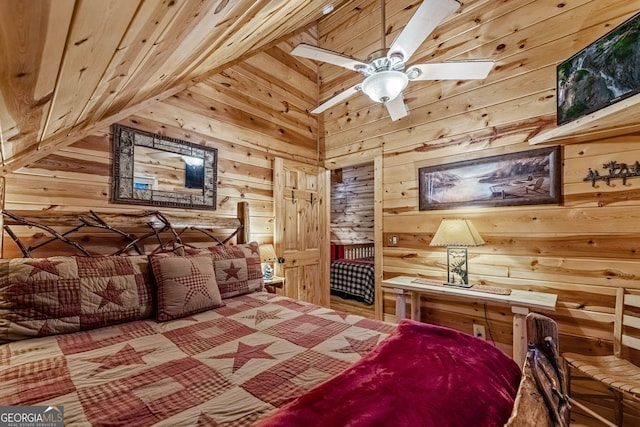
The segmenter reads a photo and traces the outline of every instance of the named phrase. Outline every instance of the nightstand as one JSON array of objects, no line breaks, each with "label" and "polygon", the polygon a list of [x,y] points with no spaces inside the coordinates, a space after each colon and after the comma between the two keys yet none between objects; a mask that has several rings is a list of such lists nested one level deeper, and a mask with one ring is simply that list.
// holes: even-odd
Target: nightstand
[{"label": "nightstand", "polygon": [[265,289],[270,293],[274,293],[283,294],[283,289],[285,282],[285,277],[273,276],[271,280],[264,280]]}]

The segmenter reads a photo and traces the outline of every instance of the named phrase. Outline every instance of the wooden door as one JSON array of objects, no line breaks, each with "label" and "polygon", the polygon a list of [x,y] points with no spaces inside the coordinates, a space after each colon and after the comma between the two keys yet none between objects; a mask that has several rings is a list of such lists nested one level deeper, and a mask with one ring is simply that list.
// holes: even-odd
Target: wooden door
[{"label": "wooden door", "polygon": [[279,264],[277,274],[285,277],[284,295],[328,307],[330,299],[328,254],[329,250],[329,226],[328,222],[329,196],[329,172],[321,167],[284,159],[276,158],[274,168],[274,183],[275,229],[274,244],[277,255],[285,260]]}]

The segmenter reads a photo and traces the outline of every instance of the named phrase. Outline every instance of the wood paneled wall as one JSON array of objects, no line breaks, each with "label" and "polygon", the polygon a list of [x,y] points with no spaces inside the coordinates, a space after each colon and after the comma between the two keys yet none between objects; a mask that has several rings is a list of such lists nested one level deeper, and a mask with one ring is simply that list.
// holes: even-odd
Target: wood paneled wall
[{"label": "wood paneled wall", "polygon": [[[470,281],[559,294],[557,311],[551,314],[559,323],[562,351],[578,351],[602,354],[611,352],[614,295],[617,286],[640,288],[640,179],[593,186],[582,181],[587,170],[612,160],[631,162],[640,159],[640,133],[563,146],[563,203],[555,205],[428,211],[418,211],[417,168],[529,149],[528,138],[555,125],[555,65],[625,20],[639,8],[638,0],[464,0],[460,13],[437,28],[412,58],[411,62],[495,58],[497,65],[485,81],[411,82],[404,93],[411,115],[393,123],[384,109],[361,94],[326,112],[319,120],[305,111],[323,99],[362,80],[359,74],[287,55],[292,47],[302,41],[362,58],[380,47],[379,0],[354,0],[338,14],[327,15],[316,30],[307,31],[174,96],[148,105],[122,124],[218,148],[218,214],[234,216],[238,199],[251,202],[252,239],[268,242],[272,239],[274,217],[272,160],[277,156],[313,163],[323,159],[332,169],[382,157],[383,232],[399,236],[398,247],[384,247],[383,276],[412,275],[443,279],[446,275],[445,249],[432,249],[428,245],[442,217],[470,217],[488,244],[470,249]],[[90,210],[120,210],[140,207],[110,205],[110,130],[106,129],[5,177],[5,209]],[[511,351],[511,314],[497,307],[479,305],[470,301],[423,300],[423,320],[471,332],[472,323],[488,324],[488,336],[507,352]],[[412,15],[420,0],[387,1],[387,45]],[[387,296],[384,309],[387,316],[394,313],[393,301]],[[2,255],[15,256],[15,246],[8,242]]]},{"label": "wood paneled wall", "polygon": [[[382,106],[371,102],[365,95],[357,95],[323,115],[323,136],[328,162],[342,164],[369,151],[382,150],[384,198],[383,228],[385,236],[399,235],[398,247],[384,247],[383,276],[412,275],[440,279],[446,278],[446,250],[427,246],[442,218],[462,217],[471,219],[486,241],[486,245],[469,249],[469,274],[472,282],[559,294],[557,309],[551,316],[559,322],[561,350],[602,354],[611,353],[614,297],[616,286],[640,288],[640,180],[629,180],[624,187],[620,181],[595,186],[581,181],[589,168],[599,169],[610,160],[632,163],[640,158],[640,135],[636,134],[562,147],[562,188],[564,196],[560,206],[549,205],[429,211],[419,211],[417,170],[422,167],[531,149],[527,138],[555,125],[555,66],[637,12],[640,2],[620,0],[578,0],[574,1],[526,0],[498,1],[464,0],[460,13],[437,28],[409,62],[418,62],[494,58],[497,64],[485,81],[410,82],[404,94],[411,115],[393,123]],[[356,0],[348,13],[325,18],[318,27],[322,47],[362,58],[380,46],[379,0]],[[472,323],[488,324],[490,337],[505,351],[511,352],[511,314],[503,309],[462,300],[423,300],[423,320],[472,332]],[[320,99],[326,99],[339,89],[357,83],[362,76],[325,63],[320,66]],[[387,2],[387,46],[414,11],[418,1]],[[384,313],[395,313],[392,299],[386,295]]]},{"label": "wood paneled wall", "polygon": [[[121,122],[128,126],[212,147],[218,148],[218,190],[216,215],[235,217],[237,201],[249,201],[251,216],[251,239],[263,242],[272,242],[274,226],[273,183],[273,159],[277,156],[317,164],[320,154],[318,144],[318,118],[305,112],[308,107],[317,103],[317,76],[315,68],[301,63],[287,53],[299,42],[315,43],[316,28],[298,35],[187,90],[160,102],[152,103],[145,109]],[[109,203],[111,166],[111,134],[107,128],[22,169],[6,177],[5,210],[33,209],[50,211],[52,215],[59,211],[121,211],[129,209],[147,209],[142,206],[116,205]],[[5,237],[3,257],[20,256],[17,246]],[[23,235],[29,236],[34,230],[22,230]],[[210,213],[199,210],[193,215]]]},{"label": "wood paneled wall", "polygon": [[345,244],[368,243],[374,243],[374,167],[373,162],[361,165],[349,166],[332,171],[331,198],[331,242]]}]

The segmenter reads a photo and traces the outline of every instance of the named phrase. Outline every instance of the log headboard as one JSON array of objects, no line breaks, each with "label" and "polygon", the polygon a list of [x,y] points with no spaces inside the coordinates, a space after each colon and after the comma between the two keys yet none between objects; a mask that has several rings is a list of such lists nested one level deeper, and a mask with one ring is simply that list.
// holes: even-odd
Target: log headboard
[{"label": "log headboard", "polygon": [[181,246],[192,246],[218,244],[226,244],[234,238],[236,243],[246,243],[250,240],[249,211],[248,202],[238,202],[237,218],[215,216],[214,212],[187,212],[127,211],[122,213],[89,211],[85,212],[16,211],[3,211],[3,254],[4,258],[9,251],[5,249],[8,237],[14,242],[23,257],[48,256],[53,252],[57,255],[65,255],[76,254],[90,256],[152,253]]}]

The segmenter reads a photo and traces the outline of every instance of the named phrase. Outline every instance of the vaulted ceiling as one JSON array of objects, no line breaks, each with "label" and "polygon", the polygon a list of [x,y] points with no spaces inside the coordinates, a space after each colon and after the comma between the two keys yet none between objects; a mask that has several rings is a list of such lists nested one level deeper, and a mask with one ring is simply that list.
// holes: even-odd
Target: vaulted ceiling
[{"label": "vaulted ceiling", "polygon": [[336,10],[348,4],[345,0],[70,0],[2,0],[0,4],[0,131],[2,174],[9,173],[96,130],[130,115],[147,103],[170,96],[269,46],[296,31],[307,27],[322,17],[324,7],[331,3]]}]

